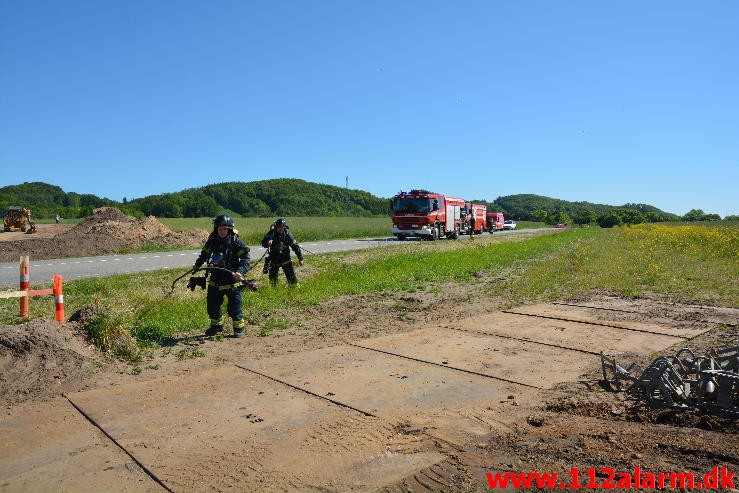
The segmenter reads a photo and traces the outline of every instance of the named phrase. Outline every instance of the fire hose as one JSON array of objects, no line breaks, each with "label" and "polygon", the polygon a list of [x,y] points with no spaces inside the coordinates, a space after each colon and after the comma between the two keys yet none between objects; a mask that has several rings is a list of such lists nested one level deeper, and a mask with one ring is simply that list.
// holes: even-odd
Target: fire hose
[{"label": "fire hose", "polygon": [[[223,271],[233,275],[236,273],[223,267],[211,266],[197,267],[197,269],[193,267],[175,279],[172,283],[170,293],[171,294],[174,290],[176,283],[183,279],[185,276],[194,274],[201,271],[206,271],[206,275],[208,271]],[[188,289],[194,291],[199,286],[204,290],[206,287],[206,276],[195,276],[191,276],[187,284]],[[251,291],[257,291],[257,287],[253,279],[244,279],[234,284],[235,289],[242,290],[247,289]]]},{"label": "fire hose", "polygon": [[[253,264],[253,266],[257,264],[264,258],[263,274],[268,274],[269,270],[271,266],[271,261],[269,253],[269,248],[267,248],[262,256],[258,261]],[[306,249],[302,246],[298,245],[300,247],[301,251],[310,255],[319,255],[316,253]],[[266,259],[265,257],[266,254]]]}]

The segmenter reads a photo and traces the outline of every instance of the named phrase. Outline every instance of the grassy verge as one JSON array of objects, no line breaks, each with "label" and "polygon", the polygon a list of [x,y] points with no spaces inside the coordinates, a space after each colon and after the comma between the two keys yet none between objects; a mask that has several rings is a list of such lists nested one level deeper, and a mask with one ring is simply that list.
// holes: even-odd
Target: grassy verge
[{"label": "grassy verge", "polygon": [[543,222],[529,221],[517,221],[516,229],[532,229],[547,228],[552,227]]},{"label": "grassy verge", "polygon": [[[249,324],[258,326],[262,335],[288,327],[291,313],[298,313],[306,307],[343,296],[377,292],[402,292],[439,289],[443,283],[471,283],[479,285],[481,296],[495,297],[508,306],[583,294],[594,290],[618,293],[624,296],[657,295],[678,302],[690,302],[739,307],[739,227],[732,225],[641,225],[633,227],[608,229],[588,228],[533,235],[498,236],[435,242],[409,242],[390,247],[307,258],[306,268],[300,270],[301,285],[299,289],[283,286],[269,287],[260,273],[257,277],[262,289],[255,293],[245,292],[244,314]],[[169,295],[171,282],[183,271],[164,270],[159,272],[74,281],[64,284],[68,314],[98,299],[102,315],[94,324],[93,337],[101,346],[131,361],[138,357],[125,336],[135,341],[138,348],[154,347],[162,340],[173,335],[201,333],[208,323],[203,291],[190,292],[181,284]],[[0,323],[17,323],[17,300],[0,300]],[[32,300],[31,317],[53,317],[53,301]]]},{"label": "grassy verge", "polygon": [[739,262],[739,227],[715,225],[671,225],[646,224],[629,227],[606,229],[592,228],[566,232],[573,240],[564,251],[560,251],[556,257],[529,263],[518,278],[505,283],[511,297],[520,303],[542,298],[550,299],[565,296],[573,296],[595,290],[605,290],[629,297],[636,297],[648,293],[678,302],[690,302],[739,307]]}]

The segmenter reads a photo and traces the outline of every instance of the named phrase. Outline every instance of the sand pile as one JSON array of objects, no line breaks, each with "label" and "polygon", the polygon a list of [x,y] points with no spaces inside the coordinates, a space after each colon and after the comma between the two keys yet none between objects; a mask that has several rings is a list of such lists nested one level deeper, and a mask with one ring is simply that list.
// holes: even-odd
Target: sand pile
[{"label": "sand pile", "polygon": [[79,325],[72,323],[60,323],[37,319],[20,325],[0,325],[0,405],[7,405],[65,392],[80,390],[90,379],[96,373],[112,363],[86,342]]}]

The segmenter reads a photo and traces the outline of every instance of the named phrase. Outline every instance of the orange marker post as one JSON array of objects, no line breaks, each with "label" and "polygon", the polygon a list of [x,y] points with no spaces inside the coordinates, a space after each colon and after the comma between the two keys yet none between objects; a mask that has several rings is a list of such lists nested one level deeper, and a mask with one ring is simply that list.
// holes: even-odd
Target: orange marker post
[{"label": "orange marker post", "polygon": [[53,275],[53,292],[55,303],[55,320],[62,322],[64,321],[64,302],[62,282],[62,276],[57,274]]},{"label": "orange marker post", "polygon": [[[20,256],[20,291],[28,291],[30,285],[29,264],[29,256]],[[29,299],[27,294],[20,297],[20,317],[29,317]]]}]

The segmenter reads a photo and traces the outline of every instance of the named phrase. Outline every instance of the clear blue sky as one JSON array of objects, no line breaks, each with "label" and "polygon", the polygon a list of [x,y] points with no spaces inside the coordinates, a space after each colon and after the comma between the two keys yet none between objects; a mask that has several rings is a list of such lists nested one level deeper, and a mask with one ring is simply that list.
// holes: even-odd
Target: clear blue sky
[{"label": "clear blue sky", "polygon": [[722,215],[739,213],[739,4],[738,0],[694,1],[490,0],[472,1],[240,1],[139,0],[113,1],[0,0],[0,187],[34,180],[58,185],[68,192],[91,193],[119,201],[226,181],[249,181],[286,177],[339,186],[362,190],[387,198],[401,189],[424,188],[469,199],[493,200],[500,195],[531,193],[562,199],[610,204],[647,203],[680,215],[694,208]]}]

